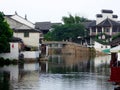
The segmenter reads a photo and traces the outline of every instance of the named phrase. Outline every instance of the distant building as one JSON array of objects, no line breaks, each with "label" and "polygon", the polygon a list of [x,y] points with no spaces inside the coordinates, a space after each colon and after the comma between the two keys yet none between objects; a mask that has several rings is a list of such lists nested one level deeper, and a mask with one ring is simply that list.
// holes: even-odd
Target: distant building
[{"label": "distant building", "polygon": [[61,23],[57,23],[45,22],[36,22],[35,25],[35,29],[37,29],[43,33],[44,34],[45,34],[51,30],[52,28],[52,26],[57,25],[61,25]]},{"label": "distant building", "polygon": [[13,15],[5,15],[5,18],[10,26],[10,28],[12,28],[14,32],[13,35],[14,37],[18,37],[22,39],[25,45],[31,47],[37,47],[38,49],[40,42],[39,43],[41,36],[41,32],[39,30],[35,29],[35,25],[29,21],[27,20],[27,16],[24,17],[26,18],[24,18],[20,16],[16,13]]},{"label": "distant building", "polygon": [[111,38],[114,34],[115,35],[120,32],[120,24],[118,20],[117,21],[118,17],[118,16],[113,14],[113,11],[111,10],[101,10],[101,14],[97,14],[96,16],[96,20],[90,21],[85,23],[86,28],[90,31],[89,32],[90,40],[89,39],[90,43],[89,41],[90,44],[94,44],[94,40],[96,36],[97,35],[101,33],[103,33],[110,36],[110,41],[111,39]]}]

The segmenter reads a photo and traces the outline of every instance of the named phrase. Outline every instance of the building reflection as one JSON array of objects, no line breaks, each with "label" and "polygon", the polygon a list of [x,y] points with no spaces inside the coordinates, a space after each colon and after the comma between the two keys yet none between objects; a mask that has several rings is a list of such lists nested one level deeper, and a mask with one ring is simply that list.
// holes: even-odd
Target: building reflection
[{"label": "building reflection", "polygon": [[39,78],[39,72],[40,68],[39,67],[39,63],[22,63],[24,64],[19,64],[19,81],[26,80],[38,80]]},{"label": "building reflection", "polygon": [[62,73],[77,72],[91,72],[102,73],[106,73],[106,75],[109,71],[109,68],[110,56],[106,56],[96,57],[91,58],[86,56],[87,57],[83,57],[74,55],[51,55],[48,57],[48,61],[42,61],[40,62],[41,72],[57,73]]},{"label": "building reflection", "polygon": [[10,78],[9,79],[13,81],[18,81],[18,77],[19,73],[18,65],[11,65],[7,66],[4,66],[0,68],[0,71],[3,72],[9,72],[10,76]]},{"label": "building reflection", "polygon": [[[23,63],[16,65],[14,65],[4,66],[0,68],[1,73],[0,76],[0,90],[9,90],[10,87],[15,89],[15,88],[19,90],[23,90],[23,88],[26,88],[28,90],[36,90],[38,89],[33,89],[33,87],[35,88],[37,84],[39,87],[40,78],[41,78],[40,74],[47,73],[52,73],[52,75],[55,73],[59,73],[64,75],[68,75],[68,77],[69,77],[72,72],[72,74],[75,73],[75,76],[78,71],[78,77],[84,81],[87,80],[84,78],[87,78],[87,75],[90,75],[90,81],[93,77],[95,80],[94,84],[104,86],[105,88],[109,87],[109,83],[104,83],[105,79],[107,82],[106,75],[109,79],[109,70],[110,56],[93,57],[93,58],[88,57],[84,57],[72,55],[52,55],[48,57],[48,61],[44,61],[31,63]],[[9,81],[11,81],[11,85],[13,86],[8,85],[10,84]],[[9,87],[5,87],[6,84]],[[8,88],[6,89],[1,89],[3,88]],[[102,84],[104,84],[105,85],[100,85]],[[91,75],[95,75],[93,76],[91,76]],[[67,79],[64,80],[68,80],[68,78]],[[4,82],[7,81],[6,83]],[[84,72],[86,73],[83,73]],[[65,77],[66,79],[66,76]]]},{"label": "building reflection", "polygon": [[111,56],[109,55],[105,56],[103,56],[95,57],[94,64],[95,62],[94,66],[97,68],[95,68],[95,72],[100,73],[105,75],[109,75],[110,73],[110,64]]},{"label": "building reflection", "polygon": [[[37,63],[33,62],[35,63],[23,63],[16,65],[14,65],[4,66],[0,68],[0,90],[13,90],[13,88],[18,88],[20,89],[22,87],[27,86],[29,80],[30,81],[38,81],[39,79],[39,73],[40,69],[38,61]],[[19,82],[23,82],[23,85],[25,86],[23,86],[19,85],[18,81]],[[17,84],[14,83],[18,83],[18,86]],[[10,80],[10,84],[9,82]]]}]

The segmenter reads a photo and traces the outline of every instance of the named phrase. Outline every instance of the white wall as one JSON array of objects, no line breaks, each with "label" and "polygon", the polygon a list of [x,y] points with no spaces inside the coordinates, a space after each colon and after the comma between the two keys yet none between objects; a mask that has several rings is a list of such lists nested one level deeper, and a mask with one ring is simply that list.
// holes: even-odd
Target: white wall
[{"label": "white wall", "polygon": [[40,34],[41,33],[36,33],[32,32],[34,33],[30,32],[29,33],[29,37],[24,37],[24,33],[14,33],[14,35],[12,36],[18,37],[22,39],[25,45],[32,46],[39,47],[39,40],[40,36],[39,38]]},{"label": "white wall", "polygon": [[107,18],[109,18],[115,21],[117,21],[117,18],[113,18],[112,15],[113,17],[113,13],[102,13],[102,17],[101,18],[99,17],[100,18],[96,17],[96,24],[98,24]]},{"label": "white wall", "polygon": [[39,58],[40,51],[25,51],[20,53],[24,55],[24,58],[30,59],[28,58],[32,59]]},{"label": "white wall", "polygon": [[101,51],[106,49],[110,49],[110,45],[104,45],[99,43],[95,41],[94,46],[94,47],[97,51]]},{"label": "white wall", "polygon": [[0,54],[0,57],[2,57],[6,59],[8,58],[11,59],[17,59],[18,61],[19,54],[19,50],[18,43],[12,43],[11,41],[10,46],[10,53],[4,53]]}]

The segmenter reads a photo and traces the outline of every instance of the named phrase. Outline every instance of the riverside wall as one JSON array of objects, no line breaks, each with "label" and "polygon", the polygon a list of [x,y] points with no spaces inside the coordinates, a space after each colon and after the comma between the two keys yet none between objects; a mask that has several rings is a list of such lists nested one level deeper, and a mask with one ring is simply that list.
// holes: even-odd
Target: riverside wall
[{"label": "riverside wall", "polygon": [[61,48],[49,48],[48,51],[48,55],[57,54],[63,54],[76,55],[77,56],[78,55],[82,57],[82,56],[86,56],[90,55],[90,48],[89,48],[85,46],[74,43],[69,43],[65,45]]},{"label": "riverside wall", "polygon": [[75,44],[69,44],[65,45],[62,49],[62,54],[73,54],[77,56],[78,55],[82,57],[82,56],[86,56],[89,55],[89,48],[86,47],[81,45]]}]

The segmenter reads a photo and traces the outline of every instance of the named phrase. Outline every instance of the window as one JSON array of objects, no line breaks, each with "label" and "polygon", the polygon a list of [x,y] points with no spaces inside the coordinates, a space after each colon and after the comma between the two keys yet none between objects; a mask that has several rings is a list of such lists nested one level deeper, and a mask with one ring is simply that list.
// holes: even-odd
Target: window
[{"label": "window", "polygon": [[92,32],[96,32],[96,29],[92,29]]},{"label": "window", "polygon": [[117,27],[113,27],[112,30],[112,32],[117,32],[119,28]]},{"label": "window", "polygon": [[29,37],[29,32],[24,32],[24,37]]},{"label": "window", "polygon": [[109,32],[110,31],[110,27],[105,27],[104,30],[105,32]]},{"label": "window", "polygon": [[100,27],[96,29],[98,29],[98,32],[102,32],[102,28]]}]

